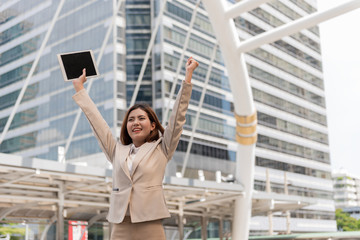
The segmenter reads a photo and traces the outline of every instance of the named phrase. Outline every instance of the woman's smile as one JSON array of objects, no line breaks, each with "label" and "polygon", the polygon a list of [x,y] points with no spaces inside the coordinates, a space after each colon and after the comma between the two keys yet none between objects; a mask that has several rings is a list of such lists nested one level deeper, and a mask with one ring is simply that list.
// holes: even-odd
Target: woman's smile
[{"label": "woman's smile", "polygon": [[134,127],[133,132],[137,133],[141,132],[142,129],[140,128],[135,128]]}]

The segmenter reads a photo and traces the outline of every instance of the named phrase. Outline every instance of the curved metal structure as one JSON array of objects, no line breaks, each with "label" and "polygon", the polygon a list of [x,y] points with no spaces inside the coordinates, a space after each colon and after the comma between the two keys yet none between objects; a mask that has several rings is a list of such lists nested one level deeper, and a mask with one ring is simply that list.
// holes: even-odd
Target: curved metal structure
[{"label": "curved metal structure", "polygon": [[[254,163],[256,136],[256,112],[253,100],[249,78],[243,54],[238,54],[233,50],[238,48],[240,42],[233,19],[226,18],[226,2],[222,1],[202,0],[207,11],[223,55],[225,64],[228,71],[229,79],[234,101],[235,111],[235,115],[237,123],[237,128],[236,138],[238,143],[236,169],[236,180],[244,186],[245,196],[236,199],[235,205],[232,235],[232,239],[247,239],[251,214],[251,204],[253,185]],[[257,5],[253,5],[255,8]]]},{"label": "curved metal structure", "polygon": [[42,233],[41,238],[41,240],[45,240],[46,238],[47,233],[53,223],[57,221],[57,217],[54,215],[49,221],[49,222],[46,226]]},{"label": "curved metal structure", "polygon": [[243,54],[264,44],[272,42],[301,30],[318,24],[324,21],[340,15],[360,7],[360,1],[356,0],[350,1],[339,6],[323,12],[317,12],[307,16],[251,38],[241,43],[233,19],[242,13],[252,10],[268,0],[245,0],[232,5],[226,0],[212,1],[214,0],[202,0],[216,36],[223,55],[225,64],[227,69],[234,100],[236,124],[236,139],[238,143],[236,167],[236,180],[244,186],[245,196],[236,200],[232,234],[232,239],[237,240],[243,240],[248,239],[248,235],[251,215],[251,202],[253,190],[254,174],[254,166],[256,135],[256,114],[248,75]]}]

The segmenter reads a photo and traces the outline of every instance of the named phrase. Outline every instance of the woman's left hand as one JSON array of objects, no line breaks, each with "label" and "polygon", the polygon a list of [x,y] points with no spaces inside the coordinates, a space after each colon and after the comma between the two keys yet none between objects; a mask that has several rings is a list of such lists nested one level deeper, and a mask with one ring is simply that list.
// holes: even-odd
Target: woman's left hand
[{"label": "woman's left hand", "polygon": [[83,86],[86,81],[87,81],[86,76],[86,70],[84,67],[83,72],[83,73],[79,78],[75,79],[72,81],[74,88],[76,91],[77,92],[83,89],[85,87]]},{"label": "woman's left hand", "polygon": [[192,74],[195,69],[199,66],[199,64],[194,58],[190,57],[191,58],[188,58],[186,65],[186,70],[185,81],[189,83],[191,83]]}]

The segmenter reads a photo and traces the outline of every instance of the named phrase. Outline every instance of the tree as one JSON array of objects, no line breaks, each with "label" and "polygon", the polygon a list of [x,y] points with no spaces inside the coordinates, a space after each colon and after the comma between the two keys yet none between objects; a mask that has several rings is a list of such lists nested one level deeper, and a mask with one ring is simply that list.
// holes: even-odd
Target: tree
[{"label": "tree", "polygon": [[340,231],[359,231],[360,229],[360,220],[358,220],[352,217],[347,213],[343,212],[343,210],[341,209],[337,209],[335,213],[336,216],[337,228]]},{"label": "tree", "polygon": [[26,229],[17,227],[19,225],[13,224],[0,224],[0,236],[2,235],[6,236],[8,234],[12,237],[10,238],[15,240],[18,239],[23,239],[23,236],[25,236],[25,230]]}]

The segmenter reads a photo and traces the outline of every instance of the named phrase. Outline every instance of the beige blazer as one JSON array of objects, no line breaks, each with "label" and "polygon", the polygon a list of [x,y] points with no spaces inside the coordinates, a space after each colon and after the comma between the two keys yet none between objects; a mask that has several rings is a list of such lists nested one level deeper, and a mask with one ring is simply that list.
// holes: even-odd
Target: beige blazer
[{"label": "beige blazer", "polygon": [[182,128],[185,123],[185,116],[191,96],[192,85],[183,81],[171,113],[168,124],[162,137],[156,141],[145,143],[140,147],[133,162],[133,173],[131,177],[125,161],[129,153],[130,145],[123,145],[114,138],[109,127],[103,118],[95,105],[85,90],[78,91],[73,97],[74,101],[78,104],[86,116],[101,147],[107,158],[113,164],[113,190],[110,197],[110,206],[107,218],[108,222],[118,223],[122,222],[126,213],[128,205],[132,222],[142,222],[170,217],[164,197],[162,184],[167,163],[172,157],[176,149],[182,132]]}]

